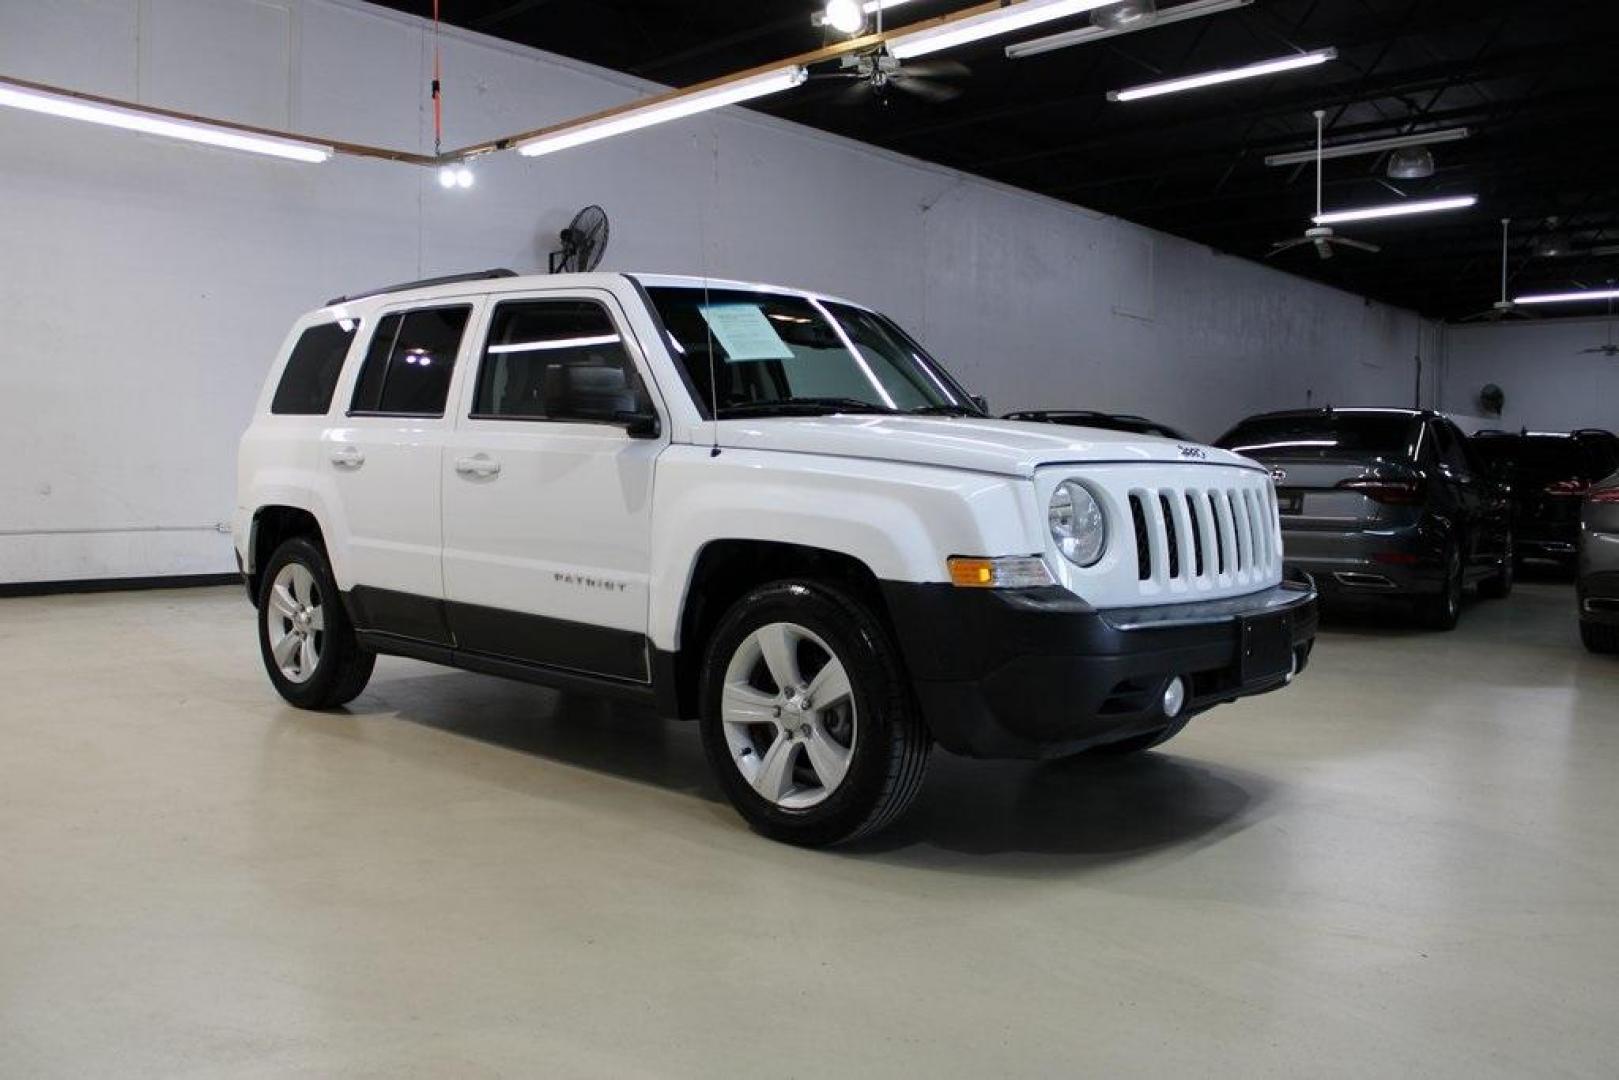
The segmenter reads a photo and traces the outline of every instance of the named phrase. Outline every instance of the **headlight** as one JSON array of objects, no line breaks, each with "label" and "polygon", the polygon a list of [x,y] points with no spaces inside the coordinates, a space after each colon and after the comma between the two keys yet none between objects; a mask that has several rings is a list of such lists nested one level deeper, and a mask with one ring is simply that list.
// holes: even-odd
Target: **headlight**
[{"label": "headlight", "polygon": [[1070,561],[1081,567],[1093,567],[1100,559],[1106,547],[1106,522],[1100,506],[1094,496],[1082,485],[1074,481],[1064,481],[1054,492],[1048,511],[1048,520],[1051,533],[1061,554]]}]

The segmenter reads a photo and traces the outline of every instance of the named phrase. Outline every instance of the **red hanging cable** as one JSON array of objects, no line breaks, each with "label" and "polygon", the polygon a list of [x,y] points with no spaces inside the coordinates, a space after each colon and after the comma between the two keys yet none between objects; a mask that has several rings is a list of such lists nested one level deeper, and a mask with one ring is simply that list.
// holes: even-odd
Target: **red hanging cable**
[{"label": "red hanging cable", "polygon": [[433,0],[432,9],[434,32],[434,49],[431,94],[433,106],[434,140],[434,152],[436,157],[441,152],[442,134],[442,108],[440,28],[439,0]]}]

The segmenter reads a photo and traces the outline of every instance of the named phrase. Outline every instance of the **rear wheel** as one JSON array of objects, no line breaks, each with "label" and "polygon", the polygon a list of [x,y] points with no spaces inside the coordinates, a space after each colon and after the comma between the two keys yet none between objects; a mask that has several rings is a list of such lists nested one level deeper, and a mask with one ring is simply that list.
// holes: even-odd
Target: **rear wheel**
[{"label": "rear wheel", "polygon": [[343,605],[326,556],[320,547],[308,539],[296,536],[279,546],[266,565],[260,585],[258,625],[261,653],[267,672],[278,693],[291,704],[306,709],[329,709],[345,704],[361,694],[373,670],[376,655],[361,648]]},{"label": "rear wheel", "polygon": [[1496,573],[1479,584],[1478,589],[1480,597],[1490,599],[1504,599],[1510,595],[1515,579],[1516,558],[1510,536],[1505,543],[1505,549],[1498,565]]},{"label": "rear wheel", "polygon": [[881,622],[863,602],[819,581],[791,581],[768,584],[748,594],[728,612],[710,642],[703,671],[701,728],[706,754],[731,802],[756,830],[774,839],[815,847],[835,844],[877,831],[897,818],[913,802],[922,782],[931,742],[909,692],[898,653]]},{"label": "rear wheel", "polygon": [[1582,620],[1580,626],[1582,642],[1587,650],[1595,654],[1610,655],[1619,654],[1619,626],[1607,625]]},{"label": "rear wheel", "polygon": [[1455,628],[1459,620],[1464,584],[1463,565],[1459,546],[1453,543],[1447,548],[1444,560],[1445,576],[1439,592],[1431,597],[1422,597],[1416,602],[1415,611],[1418,622],[1429,629],[1440,631],[1449,631]]}]

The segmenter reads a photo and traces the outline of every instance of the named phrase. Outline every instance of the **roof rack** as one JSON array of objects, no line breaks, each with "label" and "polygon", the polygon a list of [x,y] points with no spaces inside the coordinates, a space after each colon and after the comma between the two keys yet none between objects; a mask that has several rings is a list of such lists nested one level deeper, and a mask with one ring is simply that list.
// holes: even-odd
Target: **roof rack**
[{"label": "roof rack", "polygon": [[372,289],[349,295],[337,297],[327,301],[325,307],[370,297],[434,286],[466,282],[507,278],[519,276],[515,271],[505,268],[493,268],[485,270],[437,277],[408,282]]}]

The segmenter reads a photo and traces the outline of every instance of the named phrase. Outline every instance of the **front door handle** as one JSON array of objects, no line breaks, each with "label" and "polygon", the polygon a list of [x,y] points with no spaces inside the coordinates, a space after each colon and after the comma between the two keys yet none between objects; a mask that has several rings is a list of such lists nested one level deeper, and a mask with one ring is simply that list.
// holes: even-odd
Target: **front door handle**
[{"label": "front door handle", "polygon": [[335,448],[330,452],[329,458],[333,465],[343,468],[357,468],[363,464],[365,459],[364,453],[358,448],[350,445],[343,445]]},{"label": "front door handle", "polygon": [[500,463],[484,454],[478,454],[471,457],[458,458],[455,463],[456,472],[464,476],[479,478],[491,478],[499,475],[501,468]]}]

